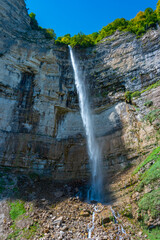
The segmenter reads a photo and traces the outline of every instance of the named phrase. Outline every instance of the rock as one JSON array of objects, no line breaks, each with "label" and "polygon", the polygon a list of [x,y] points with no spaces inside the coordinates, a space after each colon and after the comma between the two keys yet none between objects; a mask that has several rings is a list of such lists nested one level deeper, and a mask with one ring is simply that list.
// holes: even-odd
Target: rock
[{"label": "rock", "polygon": [[87,210],[83,210],[80,212],[80,216],[87,217],[89,217],[91,213],[89,213],[91,212]]},{"label": "rock", "polygon": [[62,191],[58,191],[54,193],[55,197],[58,198],[62,197],[64,193]]},{"label": "rock", "polygon": [[63,217],[62,216],[58,218],[53,221],[53,225],[57,225],[60,226],[61,225],[63,221]]},{"label": "rock", "polygon": [[[51,171],[55,180],[76,180],[87,179],[90,174],[90,170],[88,166],[88,156],[86,149],[85,133],[80,115],[76,92],[74,84],[74,76],[67,46],[58,46],[54,44],[54,40],[46,40],[43,31],[35,31],[31,29],[29,16],[26,9],[24,0],[1,0],[0,17],[1,17],[0,42],[1,49],[0,56],[1,74],[0,85],[0,110],[1,148],[0,165],[12,167],[21,171],[35,171],[41,174]],[[155,139],[154,126],[146,125],[141,121],[148,111],[144,104],[147,99],[153,101],[153,106],[160,107],[159,87],[143,93],[140,98],[133,100],[139,110],[139,115],[134,107],[124,101],[124,90],[133,91],[140,90],[157,81],[160,71],[159,60],[160,31],[151,29],[138,40],[133,33],[115,32],[111,38],[107,37],[94,47],[81,50],[76,49],[77,58],[81,59],[80,68],[85,70],[85,78],[89,88],[94,113],[96,134],[101,137],[105,147],[103,148],[104,168],[106,172],[124,168],[131,160],[136,159],[140,150],[147,149],[155,141],[146,139],[147,134]],[[58,192],[57,199],[62,195]],[[158,121],[154,125],[158,127]],[[21,156],[17,157],[20,151]]]},{"label": "rock", "polygon": [[68,226],[64,225],[66,226],[63,226],[61,230],[63,231],[63,232],[68,230]]},{"label": "rock", "polygon": [[33,224],[33,219],[27,218],[24,217],[23,219],[19,220],[16,222],[16,226],[20,229],[28,228],[27,229]]},{"label": "rock", "polygon": [[111,210],[107,209],[104,210],[98,215],[101,223],[102,225],[110,222],[111,221],[111,217],[113,217]]}]

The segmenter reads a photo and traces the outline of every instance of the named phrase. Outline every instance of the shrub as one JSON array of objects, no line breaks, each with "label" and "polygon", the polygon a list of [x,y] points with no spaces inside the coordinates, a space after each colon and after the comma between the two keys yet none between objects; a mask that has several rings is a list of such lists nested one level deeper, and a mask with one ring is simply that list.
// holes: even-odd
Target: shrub
[{"label": "shrub", "polygon": [[31,20],[30,24],[32,29],[35,30],[39,30],[38,22],[37,22],[36,18],[36,14],[34,14],[33,12],[29,14]]},{"label": "shrub", "polygon": [[36,18],[36,14],[34,14],[33,12],[29,14],[31,20],[30,24],[32,29],[35,30],[39,30],[44,32],[46,38],[51,39],[55,39],[56,37],[56,35],[53,29],[46,29],[39,26],[37,21]]},{"label": "shrub", "polygon": [[131,103],[131,96],[132,92],[130,91],[126,91],[124,95],[125,99],[126,102]]}]

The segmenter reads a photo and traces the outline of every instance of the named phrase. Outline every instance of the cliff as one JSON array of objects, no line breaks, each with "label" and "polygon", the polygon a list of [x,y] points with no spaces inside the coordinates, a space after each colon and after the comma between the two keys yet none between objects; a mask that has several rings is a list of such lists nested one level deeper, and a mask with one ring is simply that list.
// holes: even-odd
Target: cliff
[{"label": "cliff", "polygon": [[[1,139],[0,166],[14,168],[24,172],[33,171],[43,174],[52,175],[55,180],[66,180],[87,178],[90,171],[83,127],[79,111],[77,94],[75,89],[73,73],[68,48],[55,45],[53,40],[47,40],[42,32],[31,30],[29,17],[23,0],[2,0],[0,11],[1,24],[0,29],[1,40],[0,65],[0,133]],[[143,156],[159,142],[159,118],[160,96],[160,86],[149,88],[127,104],[124,96],[125,91],[140,91],[157,82],[160,78],[160,29],[147,32],[142,38],[138,39],[131,33],[118,32],[102,41],[94,47],[81,50],[76,49],[76,55],[80,62],[80,67],[85,73],[86,85],[89,89],[94,115],[97,136],[102,146],[104,171],[108,172],[122,169]],[[156,115],[154,121],[144,121],[143,119],[148,117],[154,110]],[[150,106],[145,104],[150,101]]]}]

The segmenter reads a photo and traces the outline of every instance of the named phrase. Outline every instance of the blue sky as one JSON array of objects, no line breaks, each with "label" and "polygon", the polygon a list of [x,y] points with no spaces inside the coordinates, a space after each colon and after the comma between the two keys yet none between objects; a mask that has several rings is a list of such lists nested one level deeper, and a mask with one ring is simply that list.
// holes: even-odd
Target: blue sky
[{"label": "blue sky", "polygon": [[156,4],[159,0],[129,0],[131,1],[123,0],[67,0],[26,0],[27,8],[29,8],[29,13],[34,12],[38,21],[39,25],[44,28],[53,28],[57,36],[62,36],[68,33],[70,33],[72,36],[80,31],[86,34],[90,34],[99,30],[104,26],[118,18],[124,17],[128,20],[134,17],[140,11],[144,11],[148,6],[156,10]]}]

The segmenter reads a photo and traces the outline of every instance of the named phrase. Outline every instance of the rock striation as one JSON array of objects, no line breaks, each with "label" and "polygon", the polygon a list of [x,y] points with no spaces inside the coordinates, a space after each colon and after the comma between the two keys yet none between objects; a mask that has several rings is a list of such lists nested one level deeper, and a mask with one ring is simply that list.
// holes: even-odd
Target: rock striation
[{"label": "rock striation", "polygon": [[[54,44],[54,40],[47,40],[42,32],[31,29],[29,17],[23,0],[1,0],[0,17],[1,21],[0,30],[0,122],[0,166],[14,168],[21,171],[34,171],[38,173],[50,175],[57,180],[72,180],[88,178],[90,173],[84,132],[79,110],[77,94],[75,89],[73,72],[67,46],[58,46]],[[125,167],[155,146],[158,140],[154,137],[158,130],[154,125],[141,120],[151,111],[160,108],[160,87],[154,88],[141,94],[140,98],[134,99],[134,104],[126,103],[124,95],[126,91],[139,91],[156,82],[160,79],[160,29],[148,31],[142,38],[138,39],[133,34],[126,32],[117,32],[113,35],[108,37],[92,48],[75,50],[77,57],[80,61],[80,67],[85,74],[86,85],[89,90],[93,111],[98,141],[101,141],[104,166],[104,171],[109,172]],[[145,102],[151,100],[153,105],[149,108],[144,106]]]}]

